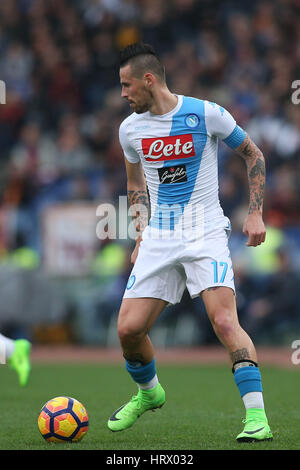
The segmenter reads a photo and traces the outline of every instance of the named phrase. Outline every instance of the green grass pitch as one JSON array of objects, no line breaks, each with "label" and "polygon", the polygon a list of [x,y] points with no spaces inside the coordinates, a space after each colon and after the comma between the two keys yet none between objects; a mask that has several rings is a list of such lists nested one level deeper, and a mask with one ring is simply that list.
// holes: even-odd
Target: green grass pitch
[{"label": "green grass pitch", "polygon": [[[162,365],[158,367],[159,378],[166,391],[167,401],[163,408],[154,413],[148,412],[141,417],[132,428],[120,433],[113,433],[107,429],[106,422],[111,413],[136,393],[136,387],[122,365],[82,364],[34,364],[30,382],[24,390],[18,386],[16,374],[7,366],[0,366],[1,380],[0,396],[1,418],[0,450],[147,450],[232,450],[236,449],[287,450],[300,449],[299,371],[296,366],[290,369],[284,369],[272,367],[261,367],[266,409],[274,437],[272,442],[238,444],[234,439],[243,427],[244,407],[237,390],[229,367],[220,365],[182,365]],[[40,435],[37,425],[37,420],[40,409],[47,400],[60,395],[70,396],[78,399],[86,406],[89,416],[89,431],[80,443],[48,444]]]}]

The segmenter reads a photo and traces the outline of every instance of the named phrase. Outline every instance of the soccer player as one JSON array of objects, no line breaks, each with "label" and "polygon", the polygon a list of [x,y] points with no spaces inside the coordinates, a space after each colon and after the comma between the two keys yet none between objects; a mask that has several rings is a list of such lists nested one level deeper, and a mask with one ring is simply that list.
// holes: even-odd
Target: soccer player
[{"label": "soccer player", "polygon": [[[248,246],[257,246],[264,242],[266,234],[262,215],[265,180],[265,163],[262,153],[228,111],[215,103],[172,93],[167,86],[164,67],[151,46],[143,43],[128,45],[120,54],[120,78],[123,98],[128,101],[133,113],[122,122],[119,132],[120,142],[124,152],[129,203],[137,208],[135,223],[139,231],[131,260],[134,265],[123,298],[118,319],[118,333],[127,370],[138,387],[138,393],[127,403],[114,412],[107,422],[111,431],[121,431],[130,427],[146,411],[162,407],[165,402],[165,392],[158,380],[154,350],[148,332],[166,305],[179,303],[186,286],[192,298],[201,295],[215,333],[228,352],[235,381],[246,409],[245,429],[237,436],[237,441],[259,441],[273,439],[265,412],[261,377],[255,348],[249,336],[240,326],[237,313],[232,265],[228,244],[230,224],[220,205],[218,191],[217,148],[219,138],[245,160],[248,175],[250,199],[248,212],[243,227]],[[149,208],[148,191],[150,196],[151,216],[148,222],[147,213]]]},{"label": "soccer player", "polygon": [[5,355],[5,359],[13,370],[17,373],[20,386],[26,386],[28,382],[31,368],[30,356],[31,348],[31,344],[28,340],[24,339],[20,339],[14,340],[4,335],[0,334],[0,340],[1,350]]}]

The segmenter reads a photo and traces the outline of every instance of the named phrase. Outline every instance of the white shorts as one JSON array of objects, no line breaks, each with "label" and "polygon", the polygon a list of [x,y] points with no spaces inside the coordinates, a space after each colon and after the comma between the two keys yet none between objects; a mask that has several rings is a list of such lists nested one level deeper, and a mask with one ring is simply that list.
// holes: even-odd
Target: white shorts
[{"label": "white shorts", "polygon": [[162,232],[148,226],[144,231],[137,258],[128,280],[123,298],[143,298],[148,297],[161,299],[173,305],[180,302],[185,288],[187,288],[192,299],[199,296],[202,291],[210,287],[219,286],[230,287],[235,293],[233,268],[228,243],[230,232],[223,227],[219,228],[212,228],[202,237],[184,234],[181,238],[171,237],[159,238]]}]

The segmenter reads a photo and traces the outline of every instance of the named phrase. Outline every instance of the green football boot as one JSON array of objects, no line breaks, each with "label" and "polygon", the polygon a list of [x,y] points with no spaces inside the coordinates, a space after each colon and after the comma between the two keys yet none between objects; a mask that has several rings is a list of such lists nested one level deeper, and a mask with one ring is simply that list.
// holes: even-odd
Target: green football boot
[{"label": "green football boot", "polygon": [[130,401],[115,411],[108,421],[108,428],[112,431],[122,431],[132,426],[139,417],[145,412],[149,410],[154,410],[157,408],[161,408],[165,402],[165,394],[164,390],[160,384],[157,384],[156,387],[150,390],[143,390],[139,389],[138,394],[132,397]]},{"label": "green football boot", "polygon": [[31,343],[24,339],[15,340],[15,345],[14,352],[8,360],[8,362],[13,370],[17,373],[19,380],[20,385],[23,386],[27,385],[29,378],[31,368],[30,357],[31,347]]},{"label": "green football boot", "polygon": [[244,429],[236,438],[238,442],[256,442],[261,441],[272,440],[273,438],[270,428],[268,424],[267,418],[263,409],[250,408],[246,412],[246,419],[242,421],[245,423]]}]

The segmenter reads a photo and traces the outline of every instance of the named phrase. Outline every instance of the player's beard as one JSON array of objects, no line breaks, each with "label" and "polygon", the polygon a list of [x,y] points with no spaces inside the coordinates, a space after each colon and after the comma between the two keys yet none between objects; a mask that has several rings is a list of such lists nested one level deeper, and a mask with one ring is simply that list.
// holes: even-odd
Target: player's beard
[{"label": "player's beard", "polygon": [[145,93],[145,98],[143,102],[138,103],[134,103],[134,108],[133,108],[135,113],[140,114],[147,112],[151,107],[153,100],[152,95],[149,91],[148,93]]},{"label": "player's beard", "polygon": [[147,112],[149,110],[149,106],[145,104],[143,105],[136,105],[134,108],[135,113],[137,114],[141,114]]}]

